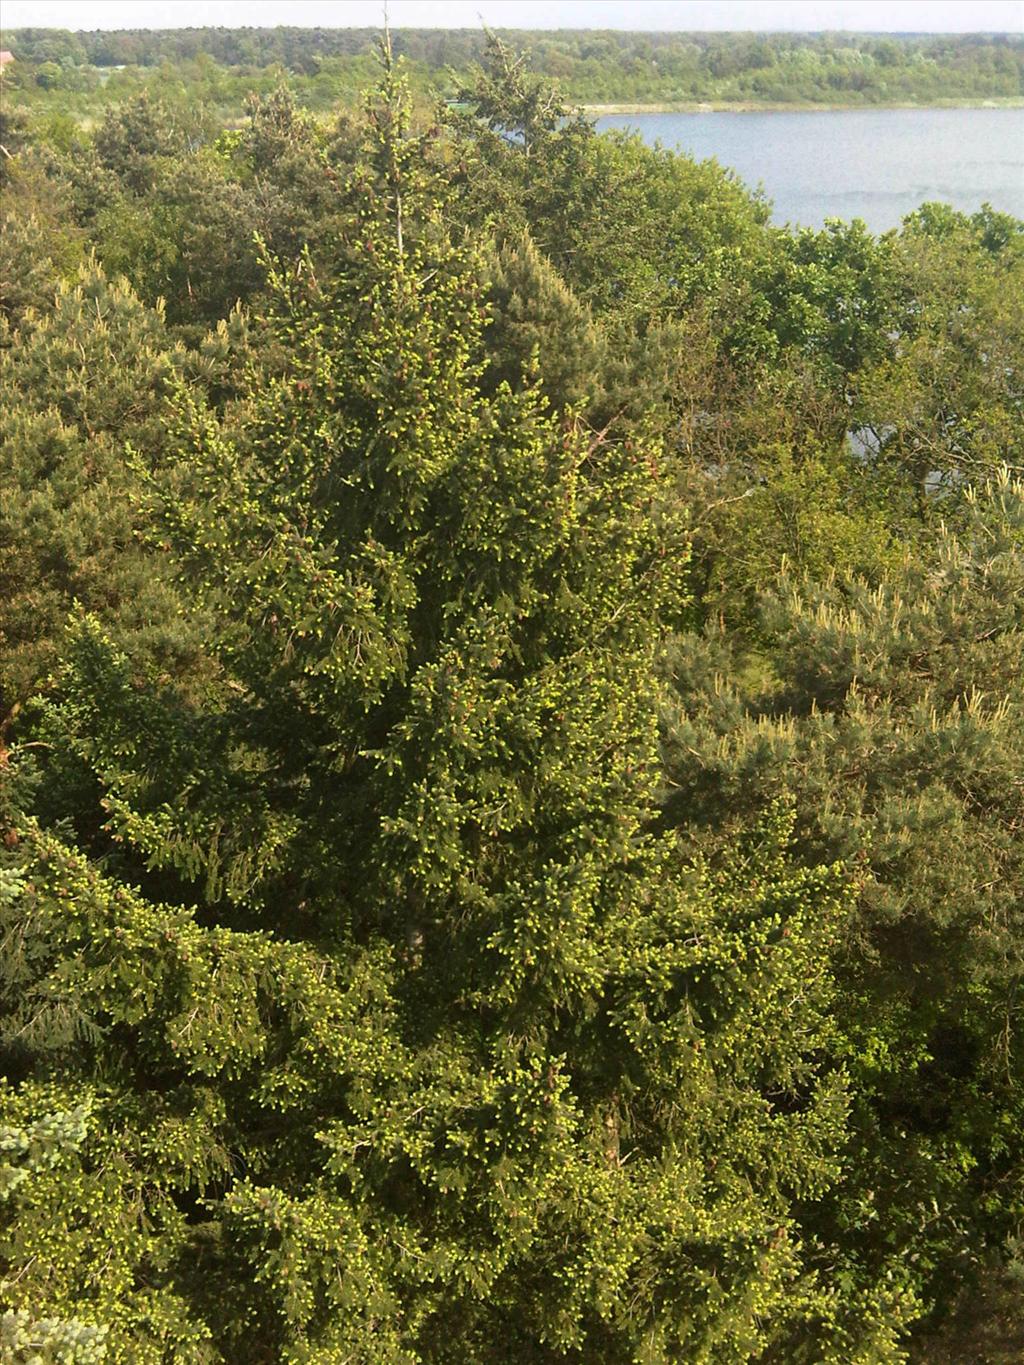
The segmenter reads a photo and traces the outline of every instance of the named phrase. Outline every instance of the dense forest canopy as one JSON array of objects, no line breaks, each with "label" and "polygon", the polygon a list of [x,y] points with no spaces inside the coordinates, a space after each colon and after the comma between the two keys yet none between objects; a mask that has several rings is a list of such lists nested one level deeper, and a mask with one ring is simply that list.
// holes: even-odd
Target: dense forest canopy
[{"label": "dense forest canopy", "polygon": [[[497,33],[508,44],[529,50],[535,71],[558,82],[571,99],[598,103],[627,102],[867,105],[902,103],[953,103],[966,100],[1019,100],[1024,98],[1024,38],[1012,35],[945,35],[678,33],[567,30]],[[102,103],[109,82],[115,92],[150,84],[157,69],[169,83],[182,74],[189,83],[211,79],[210,62],[219,70],[220,94],[272,67],[289,74],[302,104],[324,109],[337,100],[339,86],[354,94],[372,75],[375,30],[280,28],[79,31],[24,29],[9,31],[2,40],[25,69],[13,68],[23,83]],[[392,42],[416,88],[455,95],[485,51],[488,36],[477,30],[395,30]]]},{"label": "dense forest canopy", "polygon": [[[1024,1353],[1024,223],[986,207],[965,215],[935,202],[874,237],[859,221],[782,231],[766,203],[717,165],[602,134],[547,79],[553,52],[617,66],[637,35],[546,35],[539,73],[494,35],[395,35],[415,62],[442,63],[459,101],[414,101],[386,42],[377,55],[325,54],[319,74],[296,79],[260,61],[299,65],[317,51],[318,34],[17,34],[16,74],[3,108],[0,217],[0,1355],[16,1365],[1009,1365]],[[759,53],[867,54],[889,68],[1007,58],[1019,83],[1020,46],[997,40],[700,39],[694,60],[738,80]],[[92,63],[161,62],[154,85],[117,84],[109,106],[83,121]],[[331,62],[366,62],[367,94],[355,105]],[[303,108],[301,78],[335,92],[330,116]],[[689,39],[641,40],[661,54],[682,54]],[[228,62],[232,99],[207,100]],[[247,84],[244,117],[218,118]]]}]

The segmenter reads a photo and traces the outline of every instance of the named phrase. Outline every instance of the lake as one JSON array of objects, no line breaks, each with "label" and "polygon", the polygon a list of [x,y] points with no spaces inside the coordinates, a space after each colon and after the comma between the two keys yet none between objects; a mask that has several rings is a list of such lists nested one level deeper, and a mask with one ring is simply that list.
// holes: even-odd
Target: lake
[{"label": "lake", "polygon": [[638,131],[646,142],[676,148],[697,159],[713,158],[736,171],[751,188],[760,184],[774,204],[774,222],[820,227],[826,217],[861,218],[876,233],[895,226],[923,202],[939,200],[971,212],[987,201],[998,210],[1024,218],[1024,109],[972,109],[863,109],[834,111],[609,115],[597,119],[597,129],[628,128]]}]

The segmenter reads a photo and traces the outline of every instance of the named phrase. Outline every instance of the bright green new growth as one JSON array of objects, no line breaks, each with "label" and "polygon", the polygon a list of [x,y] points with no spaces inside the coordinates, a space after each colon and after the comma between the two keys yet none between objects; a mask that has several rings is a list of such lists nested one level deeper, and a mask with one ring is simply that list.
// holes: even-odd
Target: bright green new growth
[{"label": "bright green new growth", "polygon": [[[803,1236],[797,1203],[820,1196],[838,1176],[848,1100],[832,1051],[828,962],[846,910],[839,869],[798,870],[786,852],[791,821],[781,805],[725,860],[689,862],[648,832],[657,777],[656,651],[677,604],[680,543],[653,443],[610,440],[527,389],[480,393],[485,312],[474,253],[447,220],[428,145],[407,135],[400,86],[389,66],[368,115],[341,267],[332,279],[273,267],[269,328],[289,357],[279,374],[259,374],[228,421],[181,395],[172,457],[149,479],[153,514],[180,567],[180,594],[219,621],[215,668],[200,695],[148,681],[88,617],[78,623],[42,732],[61,756],[48,777],[80,792],[79,822],[103,820],[110,853],[104,873],[17,816],[7,857],[20,879],[6,905],[6,1034],[26,1080],[8,1102],[19,1131],[68,1106],[43,1078],[91,1099],[92,1119],[60,1181],[26,1180],[10,1257],[18,1311],[106,1327],[107,1361],[272,1359],[290,1361],[737,1360],[810,1336],[820,1359],[892,1359],[904,1295],[897,1284],[840,1303],[826,1276],[829,1251]],[[89,1238],[105,1233],[116,1255],[98,1263]]]},{"label": "bright green new growth", "polygon": [[[1002,461],[1020,462],[1023,226],[987,207],[969,216],[932,204],[880,239],[854,221],[791,234],[768,224],[768,205],[722,168],[596,131],[495,39],[458,107],[410,116],[392,60],[362,112],[322,122],[300,107],[303,84],[262,76],[244,127],[226,129],[201,100],[226,74],[204,56],[153,77],[162,97],[138,101],[130,72],[109,76],[122,101],[95,130],[4,113],[1,374],[10,402],[0,443],[0,1355],[28,1362],[429,1362],[473,1365],[1014,1360],[1021,1354],[1020,1141],[1022,499]],[[72,37],[30,40],[70,94]],[[202,37],[304,53],[306,33]]]}]

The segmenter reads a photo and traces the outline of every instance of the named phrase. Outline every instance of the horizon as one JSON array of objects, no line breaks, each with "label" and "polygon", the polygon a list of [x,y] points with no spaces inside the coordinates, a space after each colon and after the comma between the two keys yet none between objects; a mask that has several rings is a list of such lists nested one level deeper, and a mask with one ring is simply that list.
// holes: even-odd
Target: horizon
[{"label": "horizon", "polygon": [[[748,28],[692,28],[668,29],[566,26],[560,27],[532,27],[481,22],[477,24],[439,25],[389,24],[388,29],[392,34],[418,32],[422,33],[488,31],[500,34],[512,33],[556,35],[571,33],[615,34],[623,36],[716,36],[725,37],[770,36],[815,37],[831,35],[898,38],[961,37],[999,37],[1024,38],[1024,32],[1001,28],[961,30],[860,28],[842,29],[824,27],[799,29],[789,28],[760,29]],[[122,27],[99,26],[70,28],[58,25],[14,24],[0,24],[0,33],[34,32],[109,33],[214,32],[234,31],[273,32],[279,30],[314,31],[384,31],[384,24],[236,24],[126,25]]]},{"label": "horizon", "polygon": [[498,30],[541,32],[706,33],[844,33],[903,36],[1024,34],[1024,0],[801,0],[612,0],[443,0],[346,0],[342,6],[323,0],[5,0],[3,30],[12,32],[27,28],[54,28],[80,32],[132,30],[321,28],[330,30],[380,28],[386,11],[392,30],[462,30],[486,27]]}]

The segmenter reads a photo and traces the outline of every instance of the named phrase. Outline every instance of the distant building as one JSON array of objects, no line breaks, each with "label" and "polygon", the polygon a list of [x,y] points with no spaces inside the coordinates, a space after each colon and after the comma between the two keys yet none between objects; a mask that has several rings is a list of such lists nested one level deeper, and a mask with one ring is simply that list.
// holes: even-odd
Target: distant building
[{"label": "distant building", "polygon": [[14,60],[14,55],[8,50],[0,50],[0,70],[1,70]]}]

